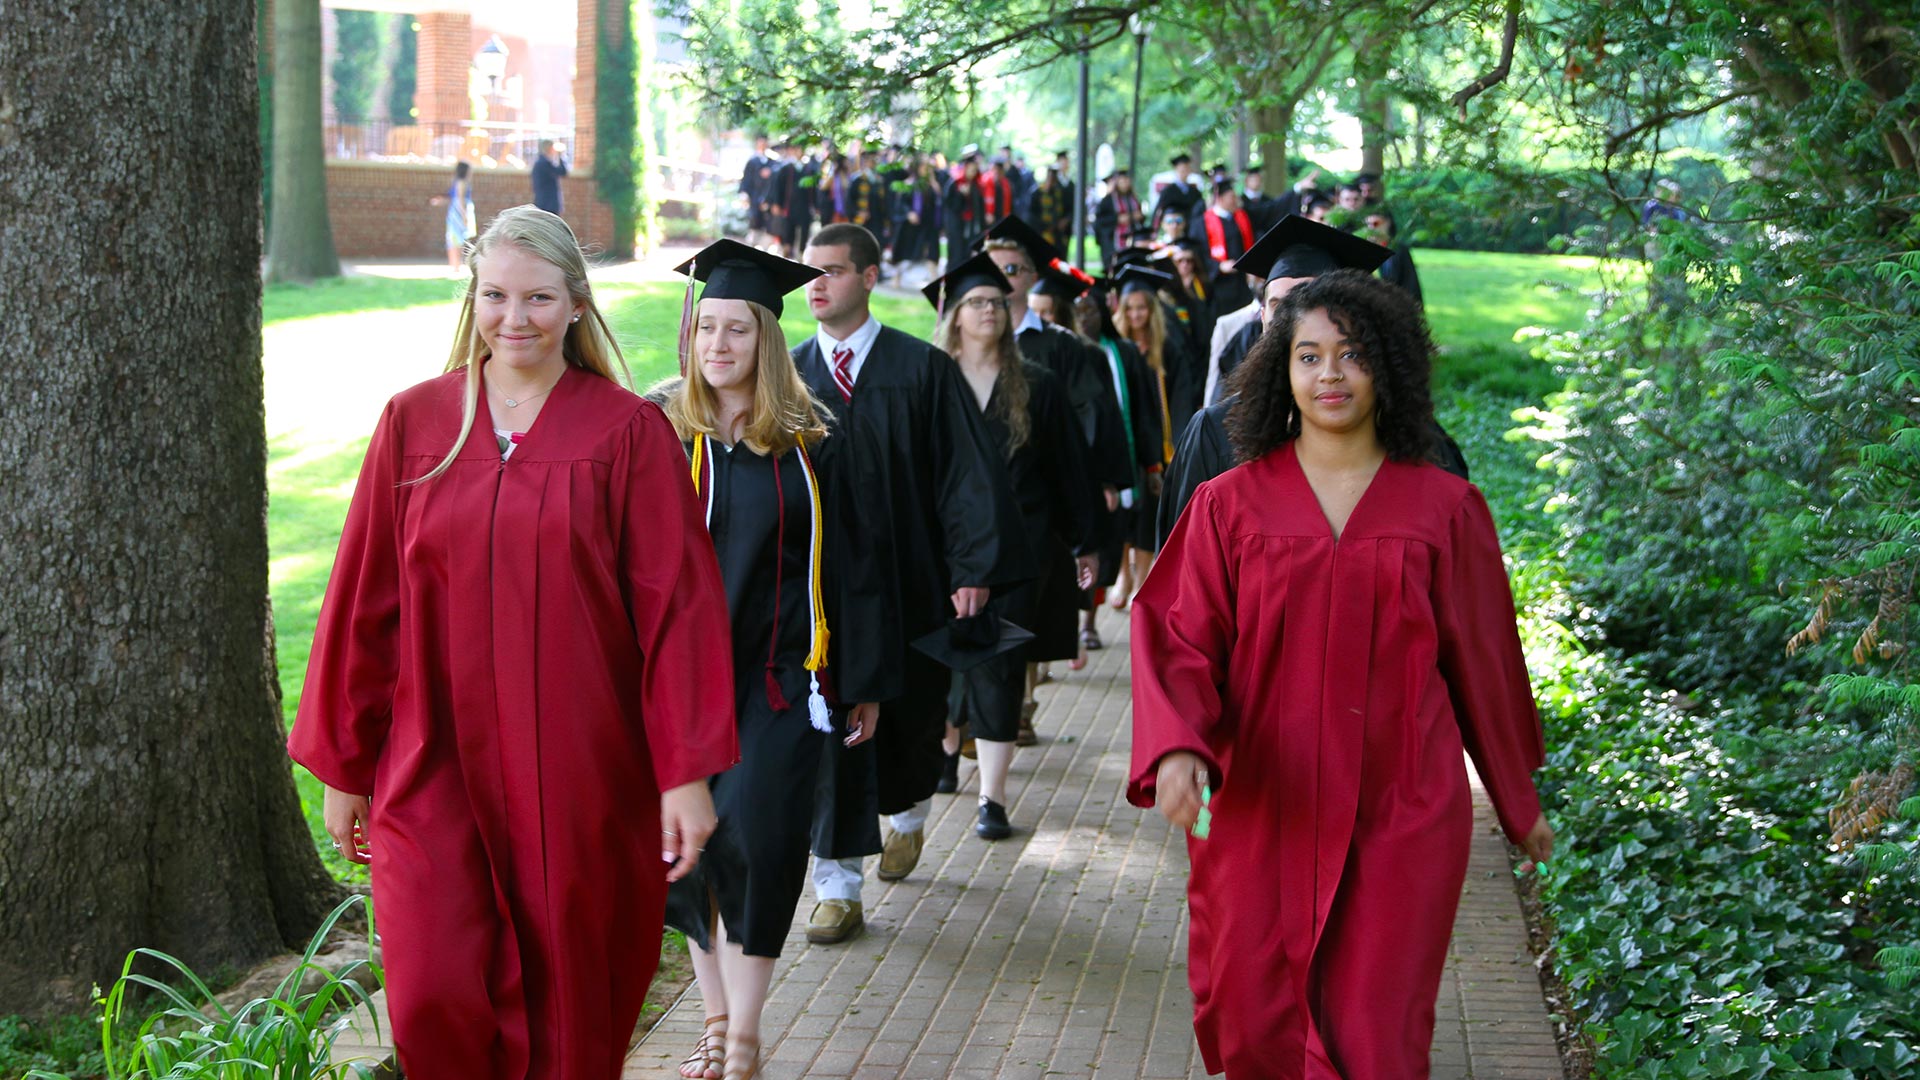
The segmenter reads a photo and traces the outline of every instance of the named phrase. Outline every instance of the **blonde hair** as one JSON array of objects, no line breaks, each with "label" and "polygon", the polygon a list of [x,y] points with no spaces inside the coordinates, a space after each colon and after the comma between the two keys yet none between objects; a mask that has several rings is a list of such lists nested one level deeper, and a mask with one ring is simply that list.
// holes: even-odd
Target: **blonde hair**
[{"label": "blonde hair", "polygon": [[[1164,347],[1167,337],[1167,328],[1162,304],[1156,293],[1147,291],[1139,291],[1119,296],[1117,306],[1119,310],[1122,336],[1141,350],[1145,356],[1151,369],[1157,372],[1165,372]],[[1131,319],[1125,315],[1126,302],[1129,295],[1140,295],[1146,299],[1149,314],[1146,341],[1137,337]]]},{"label": "blonde hair", "polygon": [[[1006,454],[1009,459],[1030,437],[1029,399],[1030,387],[1012,331],[1012,319],[1008,317],[1003,320],[1001,333],[996,344],[999,371],[997,383],[990,404],[995,412],[1007,425],[1010,435]],[[963,305],[959,299],[950,297],[937,324],[936,339],[939,349],[958,359],[962,346],[958,322],[958,312]]]},{"label": "blonde hair", "polygon": [[457,458],[477,418],[482,379],[481,366],[492,356],[477,328],[474,312],[478,261],[501,246],[511,245],[561,270],[571,302],[582,304],[582,320],[568,324],[561,351],[568,366],[625,385],[630,377],[620,348],[593,298],[584,254],[574,233],[561,217],[528,204],[502,211],[466,249],[464,262],[469,275],[445,372],[465,370],[461,427],[448,453],[432,471],[408,483],[422,483],[443,474]]},{"label": "blonde hair", "polygon": [[[803,438],[814,442],[826,436],[825,410],[802,379],[787,348],[783,330],[772,312],[758,303],[747,301],[757,332],[755,383],[752,410],[741,440],[755,453],[780,456]],[[685,358],[686,376],[672,386],[664,402],[664,410],[682,441],[691,441],[696,435],[719,436],[717,395],[701,370],[696,356]]]}]

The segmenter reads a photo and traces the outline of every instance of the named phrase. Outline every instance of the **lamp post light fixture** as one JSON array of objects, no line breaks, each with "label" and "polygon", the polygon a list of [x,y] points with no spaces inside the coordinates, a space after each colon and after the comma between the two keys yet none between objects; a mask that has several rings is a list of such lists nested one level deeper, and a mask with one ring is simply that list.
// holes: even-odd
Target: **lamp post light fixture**
[{"label": "lamp post light fixture", "polygon": [[478,72],[489,81],[489,96],[498,96],[500,82],[505,76],[509,54],[509,50],[497,34],[490,36],[488,40],[475,55],[473,65]]}]

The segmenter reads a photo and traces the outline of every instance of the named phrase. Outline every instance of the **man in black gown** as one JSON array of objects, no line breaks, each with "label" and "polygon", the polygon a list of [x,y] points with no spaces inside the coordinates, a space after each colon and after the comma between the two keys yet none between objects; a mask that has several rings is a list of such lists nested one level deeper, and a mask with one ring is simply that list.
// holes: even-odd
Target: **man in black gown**
[{"label": "man in black gown", "polygon": [[1035,576],[1026,549],[1000,540],[1017,514],[1006,471],[955,363],[929,344],[874,320],[868,303],[879,274],[880,248],[871,234],[856,225],[823,227],[804,250],[803,262],[824,272],[808,286],[807,301],[820,330],[792,350],[801,377],[834,414],[838,438],[845,439],[835,515],[846,535],[832,569],[843,623],[887,628],[873,636],[887,646],[868,655],[835,654],[830,665],[839,701],[881,701],[878,733],[869,744],[830,753],[816,810],[813,876],[818,903],[808,923],[808,939],[822,944],[844,940],[864,924],[859,892],[865,876],[858,852],[870,841],[877,813],[892,815],[878,873],[886,881],[910,873],[922,849],[926,808],[942,768],[949,672],[907,644],[955,617],[984,610],[991,591]]},{"label": "man in black gown", "polygon": [[[1242,269],[1266,278],[1260,319],[1241,334],[1255,341],[1285,295],[1304,281],[1335,269],[1350,268],[1373,273],[1391,253],[1376,244],[1337,229],[1290,214],[1260,238],[1241,260]],[[1177,443],[1172,464],[1167,470],[1158,514],[1158,536],[1163,545],[1198,487],[1236,464],[1224,421],[1236,396],[1222,388],[1219,400],[1194,414]],[[1468,465],[1444,430],[1439,432],[1443,467],[1465,478]],[[1224,355],[1218,383],[1224,388],[1233,368]],[[1231,359],[1235,365],[1245,356],[1244,350]]]}]

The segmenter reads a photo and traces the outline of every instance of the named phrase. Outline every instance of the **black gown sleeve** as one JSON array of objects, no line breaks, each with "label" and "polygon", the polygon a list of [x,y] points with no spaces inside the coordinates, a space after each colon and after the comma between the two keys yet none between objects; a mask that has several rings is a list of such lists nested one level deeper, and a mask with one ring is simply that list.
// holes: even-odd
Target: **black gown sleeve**
[{"label": "black gown sleeve", "polygon": [[1224,422],[1230,399],[1195,413],[1175,449],[1174,460],[1166,472],[1156,526],[1159,543],[1164,547],[1185,508],[1201,484],[1223,473],[1233,465],[1233,457]]},{"label": "black gown sleeve", "polygon": [[965,386],[954,360],[930,347],[928,398],[932,405],[927,443],[934,458],[938,514],[945,530],[949,579],[953,587],[1002,587],[1036,577],[1037,569],[1025,545],[1004,542],[1006,537],[1019,535],[1020,512],[1014,499],[1007,470],[970,391]]},{"label": "black gown sleeve", "polygon": [[1056,380],[1043,375],[1033,379],[1030,403],[1031,433],[1048,493],[1050,527],[1058,539],[1078,556],[1096,551],[1098,543],[1096,512],[1101,500],[1087,471],[1084,448],[1078,426]]},{"label": "black gown sleeve", "polygon": [[[1130,387],[1129,411],[1134,438],[1134,462],[1140,469],[1154,469],[1164,465],[1164,437],[1161,406],[1161,377],[1155,373],[1139,350],[1129,342],[1118,342],[1121,363]],[[1169,378],[1168,389],[1171,397],[1171,382]]]}]

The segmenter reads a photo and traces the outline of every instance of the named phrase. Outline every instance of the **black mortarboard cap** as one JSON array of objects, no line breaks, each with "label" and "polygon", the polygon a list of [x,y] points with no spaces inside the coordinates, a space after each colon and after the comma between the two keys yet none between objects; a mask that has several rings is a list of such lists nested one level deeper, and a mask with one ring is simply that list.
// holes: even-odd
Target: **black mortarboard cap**
[{"label": "black mortarboard cap", "polygon": [[1213,184],[1213,191],[1216,195],[1236,190],[1236,183],[1232,177],[1223,175],[1216,178]]},{"label": "black mortarboard cap", "polygon": [[1269,282],[1278,278],[1310,278],[1342,267],[1373,272],[1392,255],[1390,250],[1366,239],[1297,215],[1288,215],[1261,236],[1235,264],[1242,272],[1265,277]]},{"label": "black mortarboard cap", "polygon": [[1249,175],[1262,173],[1263,169],[1262,165],[1258,163],[1254,163],[1247,166],[1243,171],[1244,174]]},{"label": "black mortarboard cap", "polygon": [[949,301],[962,297],[973,289],[983,285],[991,285],[1006,293],[1011,293],[1012,285],[986,252],[980,252],[950,268],[946,274],[927,283],[921,291],[938,312],[943,313]]},{"label": "black mortarboard cap", "polygon": [[1177,154],[1170,159],[1170,165],[1176,167],[1182,164],[1191,164],[1193,158],[1189,154],[1182,152]]},{"label": "black mortarboard cap", "polygon": [[1140,263],[1129,263],[1120,269],[1113,279],[1121,296],[1138,291],[1156,292],[1161,288],[1172,283],[1175,275]]},{"label": "black mortarboard cap", "polygon": [[1104,181],[1123,176],[1131,177],[1131,173],[1130,168],[1123,166],[1115,168],[1102,178]]},{"label": "black mortarboard cap", "polygon": [[1091,277],[1069,264],[1062,262],[1041,270],[1040,280],[1031,291],[1042,293],[1070,303],[1096,284]]},{"label": "black mortarboard cap", "polygon": [[730,239],[720,239],[674,269],[706,284],[701,296],[705,298],[749,300],[765,307],[777,317],[782,313],[784,296],[822,274],[820,270]]},{"label": "black mortarboard cap", "polygon": [[1033,639],[1033,633],[990,611],[973,616],[953,619],[946,625],[916,639],[911,643],[913,647],[953,671],[964,672],[996,657],[1020,648]]},{"label": "black mortarboard cap", "polygon": [[1036,270],[1043,271],[1054,264],[1060,262],[1062,257],[1060,251],[1037,230],[1017,216],[1010,215],[991,225],[975,245],[976,250],[983,250],[987,240],[999,240],[1010,241],[1019,245],[1033,261]]}]

